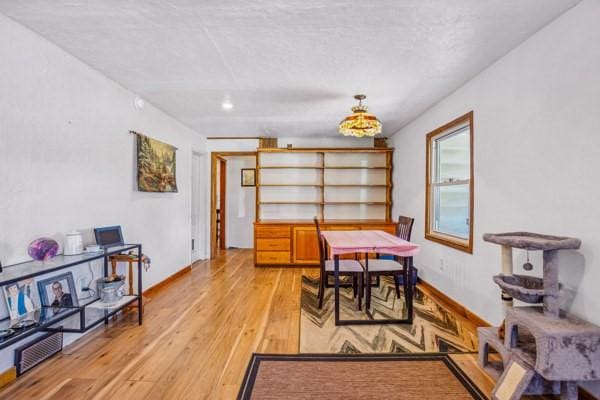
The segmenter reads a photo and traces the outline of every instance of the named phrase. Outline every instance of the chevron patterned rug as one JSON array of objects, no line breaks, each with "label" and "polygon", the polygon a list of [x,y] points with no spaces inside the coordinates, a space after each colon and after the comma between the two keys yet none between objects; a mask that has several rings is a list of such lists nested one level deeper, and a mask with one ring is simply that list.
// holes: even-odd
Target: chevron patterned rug
[{"label": "chevron patterned rug", "polygon": [[[470,352],[477,351],[477,342],[476,329],[470,322],[456,317],[453,313],[417,288],[414,301],[414,320],[412,325],[364,325],[334,326],[334,307],[333,288],[325,289],[325,296],[322,310],[317,309],[318,278],[303,276],[302,281],[300,336],[300,353],[409,353],[432,352]],[[397,299],[392,278],[382,277],[380,287],[372,287],[371,313],[375,319],[391,317],[400,318],[406,314],[403,297]],[[364,311],[357,311],[351,288],[341,288],[340,293],[340,313],[342,319],[368,319]]]}]

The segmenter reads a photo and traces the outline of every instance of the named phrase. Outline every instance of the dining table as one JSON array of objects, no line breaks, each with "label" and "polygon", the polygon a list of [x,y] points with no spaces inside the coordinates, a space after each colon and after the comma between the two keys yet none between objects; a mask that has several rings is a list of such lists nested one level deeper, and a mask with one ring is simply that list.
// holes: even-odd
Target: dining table
[{"label": "dining table", "polygon": [[[362,325],[385,324],[413,324],[413,301],[412,284],[409,280],[413,275],[413,256],[419,253],[419,245],[407,241],[383,231],[377,230],[349,230],[343,231],[330,230],[320,232],[325,241],[328,257],[334,259],[334,299],[335,325]],[[368,319],[340,319],[340,285],[339,264],[340,256],[347,253],[365,254],[363,266],[368,273],[368,266],[369,254],[375,253],[400,257],[404,258],[403,279],[404,295],[407,314],[406,318],[395,318],[375,319],[367,306],[365,309]],[[370,299],[371,282],[366,282],[366,299]]]}]

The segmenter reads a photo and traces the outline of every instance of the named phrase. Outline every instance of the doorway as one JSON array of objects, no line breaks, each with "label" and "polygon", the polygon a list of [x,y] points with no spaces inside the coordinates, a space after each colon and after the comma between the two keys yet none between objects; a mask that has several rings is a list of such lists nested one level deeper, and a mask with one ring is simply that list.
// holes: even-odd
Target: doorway
[{"label": "doorway", "polygon": [[242,169],[256,169],[256,152],[212,152],[211,157],[211,202],[210,257],[214,258],[219,249],[236,248],[253,248],[253,223],[255,219],[256,205],[256,186],[242,186]]}]

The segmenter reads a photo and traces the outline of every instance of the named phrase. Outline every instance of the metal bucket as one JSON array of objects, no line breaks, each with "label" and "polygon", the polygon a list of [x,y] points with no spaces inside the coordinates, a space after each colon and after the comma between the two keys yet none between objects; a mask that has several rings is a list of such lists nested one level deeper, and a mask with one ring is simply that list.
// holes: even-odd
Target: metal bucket
[{"label": "metal bucket", "polygon": [[123,291],[121,288],[125,282],[124,280],[114,281],[108,281],[108,282],[103,279],[98,279],[98,289],[100,296],[100,301],[106,305],[110,305],[114,304],[118,302],[122,299],[123,295]]}]

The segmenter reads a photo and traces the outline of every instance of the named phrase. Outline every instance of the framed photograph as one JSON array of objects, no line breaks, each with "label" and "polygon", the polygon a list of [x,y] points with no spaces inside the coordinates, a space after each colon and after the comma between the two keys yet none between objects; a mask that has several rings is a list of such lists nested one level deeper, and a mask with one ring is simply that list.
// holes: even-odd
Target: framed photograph
[{"label": "framed photograph", "polygon": [[3,287],[3,291],[9,313],[10,319],[13,320],[25,318],[28,315],[33,313],[40,308],[39,300],[35,297],[34,282],[33,278],[10,284]]},{"label": "framed photograph", "polygon": [[242,168],[241,171],[241,186],[245,187],[252,186],[256,186],[256,169],[254,168]]},{"label": "framed photograph", "polygon": [[73,275],[70,271],[53,277],[38,281],[38,289],[42,305],[46,307],[52,307],[57,314],[61,308],[77,307],[79,305]]}]

